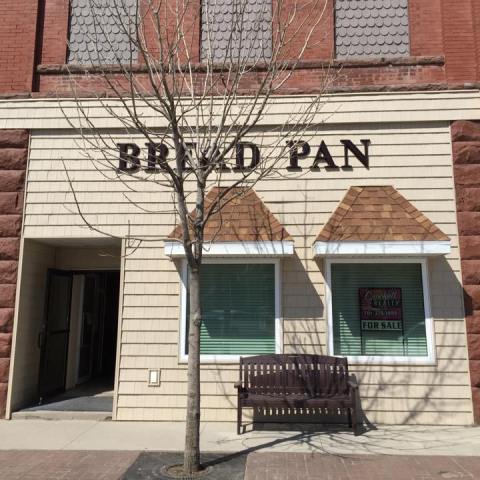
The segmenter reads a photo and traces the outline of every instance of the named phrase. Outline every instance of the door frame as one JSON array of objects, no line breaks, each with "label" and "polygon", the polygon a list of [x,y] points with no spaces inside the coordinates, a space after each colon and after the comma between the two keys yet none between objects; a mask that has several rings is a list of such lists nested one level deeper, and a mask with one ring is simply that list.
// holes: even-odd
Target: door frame
[{"label": "door frame", "polygon": [[[68,320],[67,345],[65,361],[66,366],[64,379],[63,388],[43,396],[50,396],[64,392],[66,384],[68,372],[68,358],[70,342],[72,306],[73,282],[74,275],[83,275],[103,273],[117,273],[121,278],[121,269],[82,269],[64,270],[56,268],[49,268],[47,271],[47,283],[44,308],[44,319],[42,332],[46,332],[46,325],[48,317],[48,302],[50,291],[50,278],[53,273],[58,273],[67,276],[71,276],[72,282],[70,290],[69,301],[70,307],[68,311]],[[78,371],[80,355],[81,328],[84,319],[80,318],[76,349],[75,356],[75,380],[78,384]],[[45,349],[45,345],[43,345],[40,357],[38,383],[37,387],[38,393],[38,399],[42,398],[40,386],[41,384],[41,374],[44,363]],[[82,317],[84,294],[84,285],[82,285],[81,299],[79,307],[80,311],[80,317]],[[119,303],[117,315],[120,313],[120,284],[119,287]],[[45,339],[43,343],[45,344]]]},{"label": "door frame", "polygon": [[[70,331],[71,307],[73,284],[73,274],[71,271],[54,268],[49,268],[47,271],[47,280],[42,329],[37,340],[37,346],[41,349],[40,356],[38,382],[37,388],[39,403],[41,403],[44,397],[49,397],[56,394],[61,393],[65,390],[67,375],[67,363]],[[48,338],[48,326],[49,304],[49,300],[51,289],[51,279],[54,274],[70,278],[70,287],[68,299],[69,309],[68,307],[67,322],[67,328],[61,332],[66,333],[67,343],[65,353],[65,369],[63,381],[63,386],[53,391],[45,393],[42,388],[42,384],[44,373],[46,357],[46,353]]]}]

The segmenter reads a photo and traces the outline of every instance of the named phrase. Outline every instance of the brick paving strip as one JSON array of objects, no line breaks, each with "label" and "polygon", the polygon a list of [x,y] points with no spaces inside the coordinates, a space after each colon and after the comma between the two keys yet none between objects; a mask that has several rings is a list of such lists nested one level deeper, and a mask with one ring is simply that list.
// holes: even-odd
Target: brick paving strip
[{"label": "brick paving strip", "polygon": [[[246,469],[244,478],[245,453],[240,452],[236,454],[204,454],[202,461],[215,466],[211,473],[203,479],[209,480],[310,480],[473,480],[480,479],[480,457],[451,456],[361,455],[348,455],[313,453],[255,452],[249,454],[246,459]],[[0,480],[161,480],[165,478],[160,471],[162,465],[176,463],[181,460],[181,453],[144,452],[132,451],[61,451],[12,450],[0,452]]]},{"label": "brick paving strip", "polygon": [[29,450],[11,451],[0,451],[0,480],[119,480],[138,456],[140,452],[130,451],[36,451]]},{"label": "brick paving strip", "polygon": [[245,480],[435,480],[480,479],[480,457],[442,456],[345,455],[306,453],[290,453],[270,452],[260,453],[254,452],[247,457]]}]

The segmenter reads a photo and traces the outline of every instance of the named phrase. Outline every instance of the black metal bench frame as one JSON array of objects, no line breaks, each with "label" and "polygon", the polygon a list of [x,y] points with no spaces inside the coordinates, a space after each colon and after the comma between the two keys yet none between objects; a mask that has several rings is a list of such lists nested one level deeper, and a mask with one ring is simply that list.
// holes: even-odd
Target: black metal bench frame
[{"label": "black metal bench frame", "polygon": [[353,429],[354,433],[358,433],[357,383],[349,378],[347,358],[307,354],[274,354],[246,357],[240,357],[239,373],[241,379],[234,384],[238,392],[237,415],[237,433],[242,434],[242,408],[288,408],[292,409],[319,408],[335,411],[346,411],[349,427]]}]

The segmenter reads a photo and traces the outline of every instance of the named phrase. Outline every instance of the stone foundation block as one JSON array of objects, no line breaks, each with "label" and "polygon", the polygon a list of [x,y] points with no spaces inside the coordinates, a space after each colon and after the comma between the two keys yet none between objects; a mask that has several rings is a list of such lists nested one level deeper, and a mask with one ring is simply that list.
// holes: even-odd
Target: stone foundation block
[{"label": "stone foundation block", "polygon": [[462,260],[462,269],[463,283],[466,285],[471,285],[480,284],[480,260]]},{"label": "stone foundation block", "polygon": [[458,190],[466,186],[480,186],[480,165],[454,165],[454,174],[455,184]]},{"label": "stone foundation block", "polygon": [[462,260],[476,259],[480,259],[480,237],[476,236],[460,236],[459,240],[461,256]]},{"label": "stone foundation block", "polygon": [[23,209],[22,207],[23,201],[23,192],[0,192],[0,215],[11,214],[21,214]]},{"label": "stone foundation block", "polygon": [[10,360],[6,358],[0,358],[0,382],[3,383],[8,383],[9,371]]},{"label": "stone foundation block", "polygon": [[472,315],[475,310],[480,310],[480,285],[465,285],[464,288],[465,313],[468,316]]},{"label": "stone foundation block", "polygon": [[457,212],[471,212],[480,211],[480,188],[462,188],[457,191]]},{"label": "stone foundation block", "polygon": [[8,333],[12,332],[13,327],[14,313],[14,309],[12,308],[0,308],[0,332],[4,333]]},{"label": "stone foundation block", "polygon": [[20,242],[18,238],[0,238],[0,260],[18,260],[19,254]]},{"label": "stone foundation block", "polygon": [[0,418],[4,418],[5,416],[6,406],[7,396],[8,384],[6,383],[0,383]]},{"label": "stone foundation block", "polygon": [[480,142],[480,122],[469,121],[465,120],[460,120],[454,122],[451,127],[452,142]]},{"label": "stone foundation block", "polygon": [[468,337],[468,343],[469,359],[472,360],[480,360],[480,334],[469,334]]},{"label": "stone foundation block", "polygon": [[26,167],[28,151],[27,148],[10,148],[6,149],[0,149],[0,170],[24,170]]},{"label": "stone foundation block", "polygon": [[463,236],[467,236],[480,235],[480,212],[458,212],[458,218],[459,234]]},{"label": "stone foundation block", "polygon": [[20,236],[21,232],[21,228],[22,216],[20,215],[0,215],[0,236],[7,237],[13,237]]},{"label": "stone foundation block", "polygon": [[0,261],[0,284],[16,284],[17,274],[18,262],[14,261]]},{"label": "stone foundation block", "polygon": [[22,191],[24,187],[25,176],[25,172],[17,170],[8,170],[0,172],[0,191],[7,192],[15,192]]},{"label": "stone foundation block", "polygon": [[15,305],[15,300],[16,284],[9,284],[5,285],[0,283],[0,308],[13,308]]},{"label": "stone foundation block", "polygon": [[453,160],[454,164],[480,164],[480,142],[457,142],[452,144]]},{"label": "stone foundation block", "polygon": [[478,311],[474,311],[472,315],[466,317],[466,329],[467,333],[471,333],[480,334],[480,312]]},{"label": "stone foundation block", "polygon": [[480,424],[480,388],[472,388],[473,411],[474,413],[474,420],[476,424]]},{"label": "stone foundation block", "polygon": [[0,358],[9,358],[10,356],[11,347],[12,335],[11,333],[0,333]]},{"label": "stone foundation block", "polygon": [[24,148],[28,147],[29,134],[27,130],[0,130],[0,148]]},{"label": "stone foundation block", "polygon": [[480,388],[480,360],[471,360],[470,363],[470,367],[471,381],[472,387],[476,388]]}]

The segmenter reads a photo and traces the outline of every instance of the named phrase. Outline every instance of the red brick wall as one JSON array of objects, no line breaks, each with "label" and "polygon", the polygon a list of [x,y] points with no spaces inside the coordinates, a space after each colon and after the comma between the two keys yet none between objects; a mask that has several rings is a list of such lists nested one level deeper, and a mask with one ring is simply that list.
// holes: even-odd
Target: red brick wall
[{"label": "red brick wall", "polygon": [[474,26],[473,19],[473,3],[478,3],[478,0],[443,0],[442,6],[443,32],[444,53],[446,61],[446,70],[448,81],[453,83],[462,82],[470,82],[478,80],[477,69],[477,57]]},{"label": "red brick wall", "polygon": [[42,53],[40,63],[53,63],[64,64],[66,61],[69,15],[69,0],[45,0],[44,15],[44,21],[42,47]]},{"label": "red brick wall", "polygon": [[1,0],[0,5],[0,93],[7,92],[27,92],[32,90],[37,13],[37,0]]},{"label": "red brick wall", "polygon": [[4,417],[6,400],[9,370],[17,274],[23,203],[23,194],[29,135],[27,130],[0,130],[0,417]]},{"label": "red brick wall", "polygon": [[[344,70],[338,83],[344,86],[373,86],[425,84],[447,82],[454,87],[460,83],[478,82],[480,78],[480,2],[476,0],[409,0],[411,56],[416,57],[445,55],[445,74],[440,73],[438,68],[401,68],[394,65],[389,69]],[[2,0],[0,7],[0,38],[2,49],[0,56],[0,93],[31,91],[34,60],[34,50],[36,30],[37,0]],[[66,57],[68,29],[69,0],[42,0],[44,12],[43,35],[38,43],[41,48],[36,60],[43,64],[64,64]],[[312,37],[311,47],[305,52],[305,60],[315,61],[331,59],[334,53],[334,29],[333,0],[322,0],[326,5],[325,14]],[[196,8],[201,0],[195,0],[185,18],[186,30],[192,37],[193,59],[198,60],[199,30],[200,17]],[[52,76],[42,75],[40,91],[64,90],[61,75]],[[301,91],[311,91],[311,73],[296,75],[296,90]],[[154,45],[152,23],[147,21],[146,37],[150,44]],[[303,35],[299,35],[297,41],[291,44],[292,51],[297,50]],[[302,2],[298,4],[308,10],[310,2]],[[318,68],[316,74],[317,79],[322,77],[322,70]],[[305,18],[301,11],[297,19],[304,22]],[[95,84],[89,81],[90,86],[95,90]]]},{"label": "red brick wall", "polygon": [[466,322],[473,398],[476,423],[480,423],[480,122],[457,121],[452,124],[452,136],[454,171],[454,176],[456,189],[458,224],[460,239],[460,249],[464,290]]},{"label": "red brick wall", "polygon": [[412,56],[431,55],[442,55],[444,50],[443,45],[442,18],[441,0],[409,0],[409,15],[410,37],[410,53]]}]

